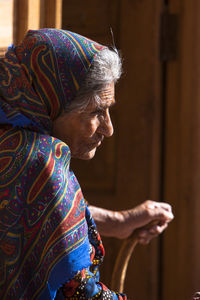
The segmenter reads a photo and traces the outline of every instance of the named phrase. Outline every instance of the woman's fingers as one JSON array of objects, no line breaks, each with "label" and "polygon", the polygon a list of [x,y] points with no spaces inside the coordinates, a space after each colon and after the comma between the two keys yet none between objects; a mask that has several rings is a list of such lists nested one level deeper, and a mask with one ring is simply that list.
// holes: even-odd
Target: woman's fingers
[{"label": "woman's fingers", "polygon": [[153,220],[153,219],[164,220],[168,222],[170,222],[174,217],[173,215],[171,206],[169,204],[160,202],[156,202],[149,200],[148,199],[145,203],[146,208],[150,218]]},{"label": "woman's fingers", "polygon": [[199,300],[200,298],[200,292],[196,292],[194,296],[193,295],[193,300]]},{"label": "woman's fingers", "polygon": [[150,228],[148,232],[152,235],[156,235],[156,236],[163,232],[167,227],[168,225],[168,223],[164,223],[163,225],[155,225]]},{"label": "woman's fingers", "polygon": [[152,238],[156,237],[160,234],[167,228],[168,224],[169,223],[165,223],[161,225],[154,225],[147,229],[142,229],[138,231],[138,239],[139,243],[144,244],[148,244],[151,240]]},{"label": "woman's fingers", "polygon": [[172,208],[170,204],[163,202],[156,202],[151,200],[147,200],[149,203],[150,204],[154,207],[152,208],[162,208],[170,212],[172,212]]}]

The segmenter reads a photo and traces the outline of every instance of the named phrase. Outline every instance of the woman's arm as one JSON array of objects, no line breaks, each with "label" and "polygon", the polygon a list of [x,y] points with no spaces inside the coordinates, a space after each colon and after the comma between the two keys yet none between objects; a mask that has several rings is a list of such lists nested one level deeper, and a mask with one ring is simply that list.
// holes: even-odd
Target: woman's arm
[{"label": "woman's arm", "polygon": [[[147,243],[154,237],[163,232],[163,230],[167,227],[169,222],[173,219],[172,209],[170,205],[166,203],[148,200],[143,203],[132,209],[121,211],[113,211],[93,206],[89,206],[89,208],[99,231],[102,236],[107,236],[114,237],[122,239],[128,237],[136,229],[141,229],[139,232],[139,242],[143,244]],[[148,228],[142,228],[147,225],[148,225]]]}]

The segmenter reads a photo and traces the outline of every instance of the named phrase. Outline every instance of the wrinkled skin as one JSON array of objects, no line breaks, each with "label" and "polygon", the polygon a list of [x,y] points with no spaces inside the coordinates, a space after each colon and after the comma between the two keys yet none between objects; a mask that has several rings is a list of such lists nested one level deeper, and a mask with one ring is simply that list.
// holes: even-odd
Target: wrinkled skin
[{"label": "wrinkled skin", "polygon": [[100,105],[96,105],[92,102],[87,106],[85,110],[81,111],[73,111],[68,113],[64,113],[60,116],[53,122],[53,126],[52,135],[65,142],[70,148],[72,157],[87,160],[93,158],[95,154],[97,148],[103,141],[104,137],[108,137],[112,136],[113,132],[113,128],[111,120],[109,111],[111,106],[115,105],[114,90],[114,83],[113,83],[105,87],[100,94],[101,101]]}]

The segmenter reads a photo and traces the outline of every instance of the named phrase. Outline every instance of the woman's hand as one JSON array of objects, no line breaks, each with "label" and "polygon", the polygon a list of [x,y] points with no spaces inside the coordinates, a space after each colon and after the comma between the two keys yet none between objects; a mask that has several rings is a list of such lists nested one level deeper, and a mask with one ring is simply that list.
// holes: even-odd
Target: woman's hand
[{"label": "woman's hand", "polygon": [[167,228],[168,224],[174,217],[172,213],[172,209],[170,205],[166,203],[147,200],[145,202],[130,210],[120,212],[124,217],[124,224],[123,231],[121,231],[121,238],[125,238],[129,236],[134,230],[138,229],[138,241],[142,244],[147,244],[152,238],[157,236],[161,233]]},{"label": "woman's hand", "polygon": [[194,295],[192,300],[200,300],[200,292],[196,292],[195,295]]},{"label": "woman's hand", "polygon": [[142,244],[147,244],[154,237],[158,235],[164,231],[168,225],[168,224],[173,218],[172,209],[170,205],[166,203],[148,200],[143,203],[132,209],[117,212],[91,206],[89,208],[97,225],[99,231],[101,235],[119,238],[121,239],[126,238],[132,234],[134,230],[138,230],[138,241]]}]

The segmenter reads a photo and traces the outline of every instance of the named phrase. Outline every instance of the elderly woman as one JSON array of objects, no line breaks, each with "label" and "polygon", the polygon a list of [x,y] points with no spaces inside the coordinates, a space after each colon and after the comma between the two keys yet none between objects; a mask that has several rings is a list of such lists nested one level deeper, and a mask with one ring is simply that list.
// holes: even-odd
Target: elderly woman
[{"label": "elderly woman", "polygon": [[[29,31],[22,43],[16,47],[11,47],[4,58],[0,60],[0,224],[0,298],[5,300],[30,299],[126,299],[126,295],[111,291],[99,281],[98,268],[104,258],[104,249],[98,231],[89,211],[91,211],[101,234],[121,238],[127,237],[137,228],[141,228],[139,239],[141,243],[148,243],[152,237],[157,235],[164,230],[173,217],[169,204],[147,201],[132,210],[116,212],[94,207],[88,208],[77,180],[70,167],[70,158],[91,159],[95,154],[96,148],[100,145],[105,137],[109,137],[114,133],[108,109],[115,103],[114,87],[121,74],[121,62],[117,52],[72,32],[52,29],[43,29],[35,31]],[[152,225],[145,230],[143,226],[155,220],[157,225]]]}]

